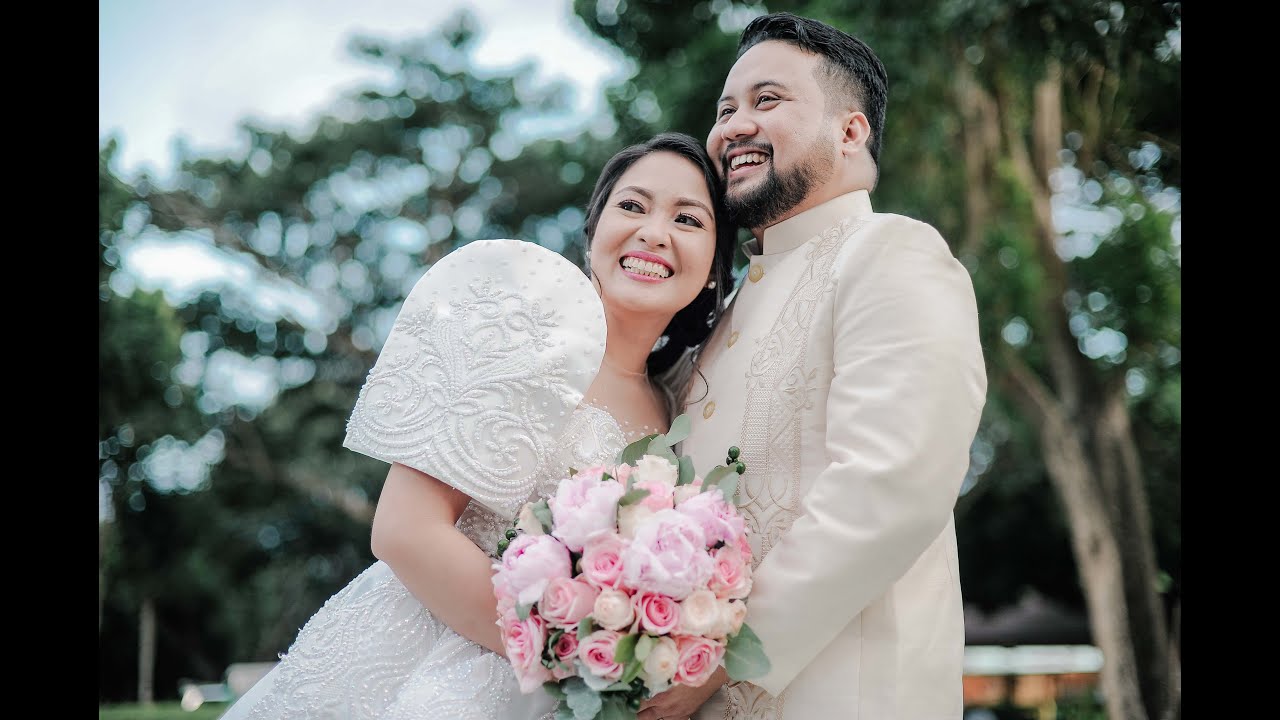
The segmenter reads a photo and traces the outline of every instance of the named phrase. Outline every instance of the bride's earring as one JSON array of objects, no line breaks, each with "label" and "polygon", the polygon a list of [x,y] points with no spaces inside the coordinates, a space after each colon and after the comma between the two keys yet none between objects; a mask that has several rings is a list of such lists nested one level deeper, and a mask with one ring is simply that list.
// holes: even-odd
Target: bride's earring
[{"label": "bride's earring", "polygon": [[707,289],[715,289],[717,285],[716,280],[709,280],[705,287]]}]

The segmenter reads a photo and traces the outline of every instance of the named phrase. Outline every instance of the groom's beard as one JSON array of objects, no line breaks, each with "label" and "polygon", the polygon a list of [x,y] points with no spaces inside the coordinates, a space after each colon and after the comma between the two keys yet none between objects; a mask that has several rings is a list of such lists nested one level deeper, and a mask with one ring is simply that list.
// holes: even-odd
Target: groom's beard
[{"label": "groom's beard", "polygon": [[826,139],[820,136],[810,145],[802,159],[790,170],[779,173],[775,164],[771,145],[759,145],[769,156],[769,169],[763,181],[753,189],[734,195],[731,190],[726,190],[725,204],[729,220],[741,227],[749,229],[768,227],[804,200],[815,186],[825,182],[832,173],[834,162],[829,156],[825,145]]}]

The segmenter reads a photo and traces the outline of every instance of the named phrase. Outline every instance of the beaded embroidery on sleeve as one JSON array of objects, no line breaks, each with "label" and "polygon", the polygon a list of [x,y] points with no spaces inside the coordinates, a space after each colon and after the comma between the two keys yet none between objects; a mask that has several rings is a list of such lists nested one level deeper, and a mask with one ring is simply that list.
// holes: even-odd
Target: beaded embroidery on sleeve
[{"label": "beaded embroidery on sleeve", "polygon": [[411,291],[381,352],[362,389],[348,423],[344,446],[378,459],[406,464],[452,485],[501,517],[512,518],[534,488],[537,468],[544,465],[554,444],[599,368],[606,333],[600,300],[581,270],[551,250],[513,239],[472,242],[437,262]]}]

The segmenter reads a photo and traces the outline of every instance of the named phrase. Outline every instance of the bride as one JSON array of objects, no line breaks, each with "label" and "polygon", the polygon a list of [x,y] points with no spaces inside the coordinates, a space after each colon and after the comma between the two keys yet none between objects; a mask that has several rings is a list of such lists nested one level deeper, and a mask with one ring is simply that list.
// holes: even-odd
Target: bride
[{"label": "bride", "polygon": [[550,720],[556,703],[542,691],[523,695],[504,653],[490,577],[495,547],[520,507],[531,498],[549,493],[570,468],[610,462],[627,443],[653,432],[665,432],[693,372],[693,354],[709,335],[732,279],[733,228],[722,225],[720,182],[700,142],[682,134],[666,133],[620,151],[604,166],[587,207],[586,232],[590,277],[553,251],[518,240],[475,240],[438,261],[414,287],[362,389],[348,423],[344,446],[391,464],[377,505],[371,537],[376,562],[335,595],[308,621],[281,662],[222,716],[224,720],[260,718]]}]

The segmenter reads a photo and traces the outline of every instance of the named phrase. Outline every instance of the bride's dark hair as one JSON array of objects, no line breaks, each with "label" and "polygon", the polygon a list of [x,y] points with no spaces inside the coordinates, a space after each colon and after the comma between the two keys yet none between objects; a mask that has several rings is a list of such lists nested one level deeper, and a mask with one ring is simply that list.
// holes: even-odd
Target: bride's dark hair
[{"label": "bride's dark hair", "polygon": [[702,144],[691,136],[681,133],[668,132],[657,135],[645,142],[629,146],[616,154],[606,163],[598,178],[586,209],[585,233],[589,252],[596,228],[609,196],[620,177],[639,159],[655,152],[671,152],[688,160],[701,171],[714,206],[716,247],[710,277],[715,283],[714,288],[702,290],[690,304],[675,314],[648,357],[647,368],[649,375],[661,382],[676,407],[680,406],[692,371],[692,355],[710,335],[723,310],[725,294],[733,284],[732,261],[736,245],[737,227],[728,220],[725,212],[723,186],[712,161]]}]

